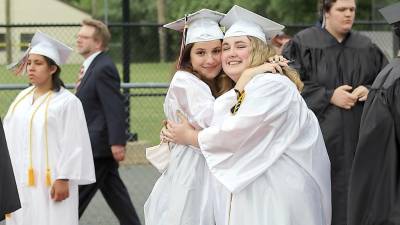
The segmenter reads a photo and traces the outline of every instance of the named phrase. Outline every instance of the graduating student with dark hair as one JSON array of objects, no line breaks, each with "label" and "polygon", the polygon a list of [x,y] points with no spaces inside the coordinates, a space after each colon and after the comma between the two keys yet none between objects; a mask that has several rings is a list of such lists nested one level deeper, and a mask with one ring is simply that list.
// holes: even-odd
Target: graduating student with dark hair
[{"label": "graduating student with dark hair", "polygon": [[2,123],[0,120],[0,178],[1,176],[0,183],[0,221],[4,219],[6,214],[8,214],[20,208],[20,202],[16,185],[15,179],[11,162],[4,132]]},{"label": "graduating student with dark hair", "polygon": [[4,129],[8,144],[10,156],[21,201],[21,209],[12,213],[6,221],[6,225],[78,225],[78,186],[95,182],[94,166],[88,130],[82,105],[78,98],[63,87],[63,83],[60,77],[61,71],[60,65],[65,63],[73,49],[51,37],[41,32],[36,32],[32,40],[26,56],[21,61],[19,69],[27,70],[29,81],[32,85],[21,91],[11,105],[4,120]]},{"label": "graduating student with dark hair", "polygon": [[[380,72],[373,84],[365,104],[361,120],[359,140],[354,161],[350,182],[348,217],[348,225],[373,225],[377,224],[394,225],[400,224],[400,185],[399,181],[400,175],[399,167],[400,163],[399,159],[400,143],[400,58],[399,54],[395,59]],[[400,3],[396,3],[379,10],[388,22],[393,25],[396,36],[400,38]]]},{"label": "graduating student with dark hair", "polygon": [[367,98],[370,86],[379,72],[386,65],[387,60],[380,50],[369,38],[351,30],[354,21],[356,8],[355,0],[323,0],[322,8],[323,21],[322,26],[314,26],[301,31],[288,43],[283,51],[283,55],[287,58],[294,61],[293,67],[299,71],[304,87],[302,94],[308,106],[316,115],[320,124],[331,163],[332,195],[332,225],[346,225],[346,206],[350,172],[358,139],[360,120],[364,103]]}]

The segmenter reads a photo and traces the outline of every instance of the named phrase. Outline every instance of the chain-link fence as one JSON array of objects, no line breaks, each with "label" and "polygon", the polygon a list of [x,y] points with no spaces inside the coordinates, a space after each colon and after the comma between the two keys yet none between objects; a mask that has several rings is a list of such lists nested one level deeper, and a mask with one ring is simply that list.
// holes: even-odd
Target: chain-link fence
[{"label": "chain-link fence", "polygon": [[[112,41],[108,52],[115,62],[119,71],[122,80],[132,84],[128,85],[123,84],[127,111],[131,115],[127,118],[131,135],[133,139],[145,140],[150,144],[154,144],[158,142],[158,135],[163,117],[162,105],[164,96],[166,92],[171,75],[173,66],[171,62],[160,63],[158,40],[158,30],[159,26],[156,24],[140,25],[134,24],[115,24],[110,26],[110,30],[112,34]],[[20,25],[0,26],[0,71],[0,97],[1,101],[0,110],[0,116],[4,117],[9,106],[19,91],[27,85],[27,79],[23,76],[19,77],[13,76],[10,72],[6,70],[6,65],[19,59],[27,48],[32,37],[37,30],[44,32],[54,37],[72,47],[75,47],[76,35],[79,29],[79,24],[32,24],[28,25]],[[75,83],[79,69],[83,59],[80,55],[74,52],[68,60],[66,65],[62,65],[62,79],[70,88]],[[128,55],[123,51],[126,46],[126,42],[130,44]],[[176,53],[172,50],[167,50],[169,59]],[[128,39],[124,39],[124,30],[129,32]],[[129,61],[128,68],[124,67],[127,58]],[[179,44],[169,44],[166,46],[174,46]],[[165,61],[174,61],[172,60],[162,59]]]},{"label": "chain-link fence", "polygon": [[[158,24],[113,24],[109,25],[112,36],[112,41],[110,45],[109,53],[116,63],[122,79],[127,84],[123,84],[126,101],[126,109],[130,116],[127,120],[131,134],[138,135],[132,137],[153,144],[157,143],[162,120],[164,117],[162,107],[163,100],[173,71],[173,66],[180,44],[180,37],[178,33],[160,28]],[[0,26],[0,64],[5,65],[18,59],[26,49],[35,31],[41,30],[71,46],[75,46],[76,35],[79,29],[79,24],[63,24],[45,25],[20,25]],[[354,29],[360,30],[375,42],[389,58],[393,57],[396,47],[390,26],[385,23],[360,22],[355,24]],[[73,85],[76,80],[80,65],[84,61],[81,56],[74,52],[66,64],[62,66],[62,77],[65,83]],[[20,90],[7,89],[0,90],[0,116],[4,116],[10,104]],[[26,84],[26,77],[14,77],[6,69],[1,65],[0,70],[0,85]],[[290,36],[309,25],[288,25],[285,30]],[[164,45],[160,48],[160,36]],[[166,33],[161,34],[161,29]]]}]

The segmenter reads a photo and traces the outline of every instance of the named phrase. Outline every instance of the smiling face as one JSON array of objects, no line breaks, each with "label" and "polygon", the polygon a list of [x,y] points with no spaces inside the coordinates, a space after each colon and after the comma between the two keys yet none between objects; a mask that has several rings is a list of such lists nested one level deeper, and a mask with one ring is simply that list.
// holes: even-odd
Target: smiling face
[{"label": "smiling face", "polygon": [[250,66],[251,60],[251,46],[250,39],[246,36],[240,36],[236,37],[228,37],[223,40],[222,49],[222,53],[221,57],[222,61],[222,67],[224,71],[233,81],[237,82],[241,74],[244,70]]},{"label": "smiling face", "polygon": [[347,34],[351,30],[354,20],[356,7],[355,0],[338,0],[333,3],[329,11],[325,12],[326,25],[326,29],[332,34],[336,37],[339,36],[343,36]]},{"label": "smiling face", "polygon": [[29,81],[32,85],[37,86],[42,86],[47,85],[52,82],[52,74],[56,73],[57,67],[55,66],[50,66],[44,57],[44,56],[37,54],[29,54],[28,60],[27,63],[27,70]]},{"label": "smiling face", "polygon": [[207,80],[211,80],[215,78],[219,74],[221,70],[221,40],[214,40],[212,41],[198,42],[193,44],[193,46],[190,51],[190,60],[194,71],[200,75],[203,78]]}]

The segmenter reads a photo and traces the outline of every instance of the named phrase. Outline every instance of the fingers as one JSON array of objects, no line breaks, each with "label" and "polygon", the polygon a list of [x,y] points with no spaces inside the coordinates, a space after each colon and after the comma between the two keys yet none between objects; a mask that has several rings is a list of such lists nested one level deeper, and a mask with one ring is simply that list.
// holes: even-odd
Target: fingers
[{"label": "fingers", "polygon": [[352,87],[348,85],[341,85],[343,86],[340,86],[337,88],[345,91],[351,91],[352,89]]},{"label": "fingers", "polygon": [[263,72],[278,73],[283,74],[283,72],[282,67],[287,66],[287,64],[283,62],[277,63],[267,63],[269,62],[262,64],[263,68]]},{"label": "fingers", "polygon": [[55,192],[54,201],[62,201],[69,197],[69,196],[68,192]]},{"label": "fingers", "polygon": [[173,138],[166,136],[165,135],[164,142],[167,143],[168,142],[175,143],[175,140]]},{"label": "fingers", "polygon": [[359,101],[366,101],[368,96],[369,95],[366,95],[360,98],[359,97]]},{"label": "fingers", "polygon": [[117,161],[122,161],[124,159],[124,155],[120,152],[113,152],[113,158]]},{"label": "fingers", "polygon": [[54,185],[53,185],[50,192],[51,198],[52,199],[54,199],[55,194]]},{"label": "fingers", "polygon": [[359,99],[359,101],[365,101],[367,98],[369,90],[365,87],[364,86],[360,86],[356,88],[352,93],[352,94],[356,95]]},{"label": "fingers", "polygon": [[61,201],[62,201],[69,197],[69,196],[68,192],[55,192],[53,200],[58,202]]},{"label": "fingers", "polygon": [[69,197],[69,191],[68,182],[64,182],[59,180],[56,180],[52,186],[50,194],[52,199],[57,202],[62,201]]},{"label": "fingers", "polygon": [[358,100],[358,95],[353,94],[348,92],[344,92],[344,95],[348,98],[348,102],[349,100],[353,102],[354,102]]},{"label": "fingers", "polygon": [[123,161],[125,157],[125,152],[121,151],[123,152],[119,152],[113,153],[113,156],[116,161]]},{"label": "fingers", "polygon": [[125,158],[125,151],[120,151],[122,152],[117,153],[116,160],[119,161],[123,161]]},{"label": "fingers", "polygon": [[172,130],[175,125],[176,124],[172,121],[168,121],[166,128],[167,126],[167,130]]},{"label": "fingers", "polygon": [[185,115],[179,110],[178,111],[177,109],[176,114],[178,117],[180,122],[183,123],[188,122],[188,121]]},{"label": "fingers", "polygon": [[165,130],[163,133],[162,139],[161,141],[165,143],[166,142],[167,142],[172,139],[173,139],[173,135],[172,132],[168,131],[170,130]]},{"label": "fingers", "polygon": [[283,72],[281,66],[277,64],[274,64],[274,66],[276,70],[277,71],[281,74],[283,74]]},{"label": "fingers", "polygon": [[276,55],[268,58],[268,62],[275,63],[284,62],[289,61],[281,55]]},{"label": "fingers", "polygon": [[363,88],[361,86],[357,87],[357,88],[353,90],[352,94],[353,94],[359,97],[362,97],[361,94],[362,96]]},{"label": "fingers", "polygon": [[290,66],[286,63],[288,62],[278,62],[278,65],[281,67],[288,67]]}]

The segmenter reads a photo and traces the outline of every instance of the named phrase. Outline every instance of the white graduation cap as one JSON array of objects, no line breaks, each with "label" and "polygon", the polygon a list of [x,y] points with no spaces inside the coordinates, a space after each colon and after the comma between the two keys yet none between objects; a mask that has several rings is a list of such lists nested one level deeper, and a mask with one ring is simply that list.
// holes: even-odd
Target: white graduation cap
[{"label": "white graduation cap", "polygon": [[37,31],[34,35],[31,41],[30,46],[18,61],[14,62],[7,66],[7,69],[11,70],[16,75],[24,74],[26,70],[26,65],[28,58],[29,54],[33,53],[34,54],[39,54],[47,57],[52,59],[58,66],[65,63],[68,57],[73,49],[59,41],[53,38],[42,32]]},{"label": "white graduation cap", "polygon": [[219,21],[223,18],[225,14],[215,11],[207,9],[202,9],[200,10],[180,19],[170,23],[164,25],[163,27],[175,30],[180,32],[184,32],[184,29],[187,28],[187,31],[185,41],[185,45],[192,43],[205,41],[209,41],[223,39],[224,36],[222,31],[218,24]]},{"label": "white graduation cap", "polygon": [[284,26],[250,11],[239,6],[234,5],[220,22],[221,25],[227,28],[225,35],[225,37],[248,36],[252,36],[257,38],[265,42],[265,43],[283,30]]},{"label": "white graduation cap", "polygon": [[28,54],[39,54],[47,57],[51,59],[59,66],[62,64],[65,64],[67,59],[71,53],[73,49],[61,42],[53,38],[42,32],[38,31],[34,35],[31,42],[31,49]]}]

